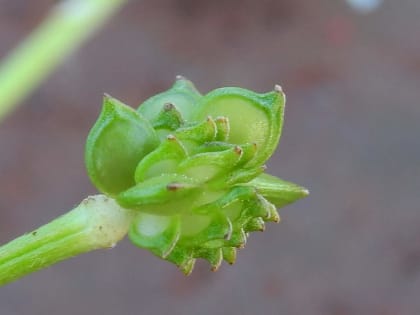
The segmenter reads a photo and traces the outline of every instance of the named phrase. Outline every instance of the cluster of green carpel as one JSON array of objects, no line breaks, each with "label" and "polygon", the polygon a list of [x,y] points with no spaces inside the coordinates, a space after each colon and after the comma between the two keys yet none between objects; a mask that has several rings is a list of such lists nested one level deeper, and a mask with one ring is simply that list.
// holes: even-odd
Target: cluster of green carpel
[{"label": "cluster of green carpel", "polygon": [[308,190],[265,173],[265,163],[275,150],[280,137],[283,120],[285,97],[280,87],[276,86],[273,92],[261,94],[235,87],[220,88],[202,96],[191,82],[182,77],[178,77],[172,88],[145,101],[136,111],[113,98],[105,95],[103,111],[88,136],[85,156],[88,173],[93,183],[100,191],[113,198],[124,208],[132,209],[137,213],[130,229],[129,236],[133,243],[140,247],[148,249],[158,256],[174,263],[187,275],[192,271],[196,258],[203,258],[209,261],[213,270],[217,270],[223,259],[232,264],[236,257],[236,249],[244,246],[249,232],[262,231],[266,221],[276,222],[280,220],[276,207],[281,207],[307,195]]}]

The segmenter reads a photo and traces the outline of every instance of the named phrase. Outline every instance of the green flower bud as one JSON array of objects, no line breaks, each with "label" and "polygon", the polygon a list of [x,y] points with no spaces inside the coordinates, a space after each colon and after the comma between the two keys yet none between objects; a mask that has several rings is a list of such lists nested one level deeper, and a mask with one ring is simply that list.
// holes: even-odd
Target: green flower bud
[{"label": "green flower bud", "polygon": [[136,112],[115,100],[107,98],[102,114],[89,135],[86,153],[86,162],[92,182],[102,191],[114,197],[121,206],[137,211],[129,233],[130,240],[139,247],[148,249],[154,254],[175,264],[186,274],[191,272],[197,257],[208,260],[213,270],[217,270],[223,259],[232,265],[236,259],[236,249],[244,247],[250,232],[265,230],[265,222],[279,222],[280,218],[276,209],[307,195],[306,189],[264,173],[266,160],[272,155],[279,141],[283,119],[285,97],[279,86],[272,92],[261,94],[239,88],[224,88],[215,90],[202,97],[188,80],[179,77],[172,88],[147,100]]}]

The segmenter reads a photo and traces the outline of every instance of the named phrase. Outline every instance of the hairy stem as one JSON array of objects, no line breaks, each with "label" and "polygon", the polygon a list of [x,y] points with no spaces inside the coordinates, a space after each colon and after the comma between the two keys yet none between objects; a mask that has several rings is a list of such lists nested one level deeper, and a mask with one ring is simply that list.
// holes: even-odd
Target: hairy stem
[{"label": "hairy stem", "polygon": [[134,213],[117,205],[115,201],[103,195],[97,195],[85,199],[73,210],[32,232],[24,235],[0,247],[0,286],[8,283],[30,273],[49,266],[62,260],[90,251],[103,248],[111,248],[127,234]]},{"label": "hairy stem", "polygon": [[72,52],[114,13],[126,0],[66,0],[56,5],[41,25],[19,46],[8,56],[0,66],[0,93],[2,100],[0,107],[0,121],[21,101],[44,80],[65,57]]}]

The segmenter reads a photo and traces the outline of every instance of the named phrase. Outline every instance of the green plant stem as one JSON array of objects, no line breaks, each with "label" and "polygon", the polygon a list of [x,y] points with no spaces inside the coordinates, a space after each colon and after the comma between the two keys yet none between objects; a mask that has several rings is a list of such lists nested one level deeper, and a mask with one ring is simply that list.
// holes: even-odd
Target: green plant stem
[{"label": "green plant stem", "polygon": [[122,208],[113,200],[103,195],[97,195],[85,199],[73,210],[38,229],[24,235],[0,247],[0,286],[15,280],[27,274],[49,266],[62,260],[90,251],[103,248],[111,248],[126,235],[134,215],[133,211]]},{"label": "green plant stem", "polygon": [[42,24],[20,45],[8,56],[0,66],[0,93],[1,97],[0,108],[0,121],[49,75],[62,60],[73,51],[111,16],[126,0],[66,0],[55,6]]}]

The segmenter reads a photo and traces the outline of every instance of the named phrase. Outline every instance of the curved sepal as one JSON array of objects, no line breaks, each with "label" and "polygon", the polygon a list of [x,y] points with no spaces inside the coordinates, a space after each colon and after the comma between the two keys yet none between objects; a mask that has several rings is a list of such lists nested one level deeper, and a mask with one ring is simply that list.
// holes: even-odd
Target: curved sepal
[{"label": "curved sepal", "polygon": [[256,188],[259,193],[266,198],[271,202],[277,207],[282,207],[307,196],[309,193],[307,189],[290,182],[285,181],[277,177],[265,173],[260,175],[248,183],[246,184]]},{"label": "curved sepal", "polygon": [[189,177],[194,178],[198,182],[202,183],[207,182],[218,176],[225,174],[237,164],[241,157],[242,153],[242,149],[237,146],[230,149],[222,151],[197,154],[188,158],[179,165],[177,171],[178,173],[187,175]]},{"label": "curved sepal", "polygon": [[224,142],[228,141],[229,137],[230,129],[229,121],[227,117],[219,116],[221,117],[216,117],[215,121],[217,128],[216,139],[214,140],[219,141],[224,141]]},{"label": "curved sepal", "polygon": [[129,238],[134,244],[142,248],[148,249],[161,258],[166,258],[175,246],[180,236],[180,220],[179,216],[160,216],[144,213],[139,213],[133,222],[129,232]]},{"label": "curved sepal", "polygon": [[222,250],[223,255],[223,259],[228,263],[232,265],[233,264],[236,262],[237,253],[237,249],[234,247],[223,247]]},{"label": "curved sepal", "polygon": [[261,165],[272,155],[278,143],[281,133],[283,122],[285,99],[284,94],[278,86],[274,91],[264,94],[259,94],[245,89],[233,87],[227,87],[214,90],[203,97],[196,108],[193,118],[198,121],[203,119],[208,116],[216,117],[221,116],[228,118],[230,128],[228,141],[235,144],[256,143],[258,151],[254,159],[248,163],[250,166]]},{"label": "curved sepal", "polygon": [[271,206],[268,209],[268,214],[266,217],[262,218],[266,221],[277,223],[279,223],[281,220],[280,216],[275,206],[275,205],[270,203]]},{"label": "curved sepal", "polygon": [[153,129],[148,122],[139,114],[136,111],[117,100],[109,96],[105,95],[101,114],[90,132],[87,139],[85,151],[85,162],[88,174],[93,184],[102,192],[113,197],[120,192],[129,188],[135,184],[134,179],[134,171],[139,161],[147,154],[157,147],[158,143],[158,139]]},{"label": "curved sepal", "polygon": [[135,169],[135,181],[138,183],[148,178],[168,173],[175,173],[176,169],[180,162],[186,159],[187,155],[186,149],[180,141],[174,135],[168,135],[165,140],[163,140],[159,147],[142,159]]},{"label": "curved sepal", "polygon": [[265,225],[264,220],[260,217],[256,217],[258,218],[253,218],[248,221],[244,226],[244,230],[247,232],[264,231],[265,229]]},{"label": "curved sepal", "polygon": [[[176,245],[169,254],[166,259],[176,264],[184,273],[188,274],[191,272],[194,265],[195,258],[203,258],[208,260],[212,266],[212,270],[217,270],[223,257],[220,245],[215,247],[209,246],[202,246],[213,241],[223,240],[232,233],[232,225],[228,218],[215,208],[214,210],[205,214],[195,214],[183,215],[181,218],[181,235]],[[206,210],[210,210],[209,206]]]},{"label": "curved sepal", "polygon": [[189,275],[192,271],[194,267],[195,263],[195,259],[193,256],[191,251],[187,250],[183,247],[175,246],[168,256],[165,259],[173,263],[178,266],[178,267],[185,275]]},{"label": "curved sepal", "polygon": [[179,245],[184,247],[193,249],[196,248],[201,248],[202,244],[209,241],[221,239],[224,239],[230,236],[232,232],[232,224],[228,218],[222,213],[218,209],[214,208],[215,210],[203,215],[201,210],[199,214],[183,215],[181,226],[182,236]]},{"label": "curved sepal", "polygon": [[160,176],[151,178],[141,182],[121,193],[116,198],[117,202],[123,207],[131,209],[137,209],[149,213],[163,215],[170,215],[176,214],[186,208],[189,208],[191,202],[188,197],[191,197],[191,193],[197,188],[196,182],[193,180],[183,175],[175,174],[163,174]]},{"label": "curved sepal", "polygon": [[194,151],[195,154],[204,153],[214,152],[218,152],[227,150],[231,149],[235,147],[235,145],[229,143],[217,141],[209,141],[211,142],[206,142],[201,145],[197,146]]},{"label": "curved sepal", "polygon": [[223,253],[221,248],[216,248],[218,249],[202,249],[198,250],[195,254],[195,258],[200,258],[205,259],[210,263],[212,272],[213,271],[217,271],[219,268],[222,262],[223,258]]},{"label": "curved sepal", "polygon": [[175,132],[175,136],[181,141],[191,155],[196,153],[195,151],[197,146],[199,146],[207,142],[215,140],[217,132],[217,127],[215,121],[210,117],[208,117],[201,122],[180,128]]},{"label": "curved sepal", "polygon": [[225,242],[225,246],[232,247],[240,248],[244,248],[246,244],[247,239],[247,235],[244,230],[243,228],[237,228],[232,234],[231,238]]},{"label": "curved sepal", "polygon": [[170,89],[154,96],[148,99],[138,107],[138,112],[150,121],[155,121],[165,104],[170,103],[175,106],[185,120],[189,120],[191,114],[195,105],[201,97],[201,95],[192,82],[181,76],[177,76],[176,81]]},{"label": "curved sepal", "polygon": [[265,171],[266,167],[262,166],[248,169],[236,169],[228,175],[226,182],[227,185],[231,185],[232,186],[238,184],[246,183],[250,181],[258,176]]},{"label": "curved sepal", "polygon": [[181,113],[177,110],[176,106],[171,103],[166,103],[155,119],[151,123],[153,127],[159,136],[160,139],[164,139],[169,133],[174,131],[182,126],[184,123]]}]

